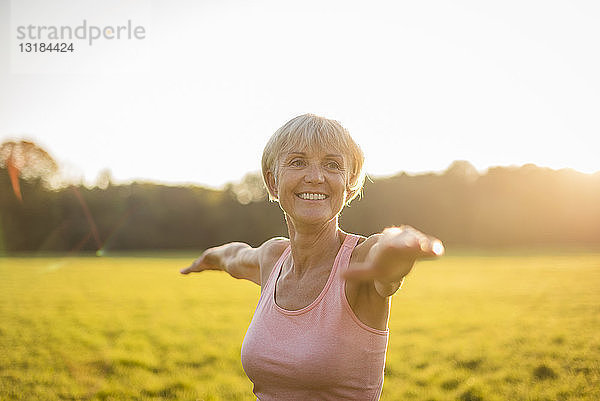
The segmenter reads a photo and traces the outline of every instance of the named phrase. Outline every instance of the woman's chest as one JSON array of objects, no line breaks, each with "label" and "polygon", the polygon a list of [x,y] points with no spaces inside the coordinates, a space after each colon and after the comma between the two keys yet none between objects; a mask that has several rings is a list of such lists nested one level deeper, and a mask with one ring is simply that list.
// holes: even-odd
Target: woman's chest
[{"label": "woman's chest", "polygon": [[303,277],[295,277],[293,273],[288,273],[282,272],[275,285],[275,301],[278,306],[287,310],[299,310],[310,305],[317,299],[324,289],[331,273],[331,269],[322,269],[318,271],[304,273]]}]

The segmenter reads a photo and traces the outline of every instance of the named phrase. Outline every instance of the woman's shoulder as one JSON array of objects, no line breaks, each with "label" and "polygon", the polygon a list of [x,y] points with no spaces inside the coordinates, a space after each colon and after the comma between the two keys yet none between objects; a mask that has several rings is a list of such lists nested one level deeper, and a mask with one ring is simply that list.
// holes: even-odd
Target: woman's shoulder
[{"label": "woman's shoulder", "polygon": [[261,252],[261,263],[263,260],[267,261],[271,259],[275,259],[275,261],[278,259],[289,245],[291,241],[287,238],[283,237],[274,237],[264,242],[259,248]]},{"label": "woman's shoulder", "polygon": [[259,248],[259,262],[261,274],[261,282],[265,283],[276,263],[287,248],[290,243],[289,239],[284,237],[274,237],[264,242]]}]

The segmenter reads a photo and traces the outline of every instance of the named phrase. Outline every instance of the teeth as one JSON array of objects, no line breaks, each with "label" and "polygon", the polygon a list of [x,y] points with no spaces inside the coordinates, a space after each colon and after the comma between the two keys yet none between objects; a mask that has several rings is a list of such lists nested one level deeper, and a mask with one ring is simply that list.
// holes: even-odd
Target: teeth
[{"label": "teeth", "polygon": [[322,200],[326,198],[326,195],[313,193],[302,193],[298,195],[300,196],[299,197],[306,200]]}]

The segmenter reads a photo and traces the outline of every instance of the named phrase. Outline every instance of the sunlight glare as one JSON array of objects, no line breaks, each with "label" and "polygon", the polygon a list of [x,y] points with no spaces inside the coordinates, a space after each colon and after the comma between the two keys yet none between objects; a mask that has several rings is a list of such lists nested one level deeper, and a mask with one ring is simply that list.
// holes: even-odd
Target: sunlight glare
[{"label": "sunlight glare", "polygon": [[434,242],[432,246],[432,250],[435,255],[437,256],[441,256],[445,251],[445,249],[443,245],[440,241],[436,240]]}]

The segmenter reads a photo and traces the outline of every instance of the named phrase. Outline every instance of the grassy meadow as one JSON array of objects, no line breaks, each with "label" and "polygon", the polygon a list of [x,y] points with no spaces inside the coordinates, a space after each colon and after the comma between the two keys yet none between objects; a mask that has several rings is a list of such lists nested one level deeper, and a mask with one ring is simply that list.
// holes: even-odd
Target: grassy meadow
[{"label": "grassy meadow", "polygon": [[[0,258],[0,400],[253,400],[251,386],[242,369],[239,358],[241,343],[259,296],[259,287],[215,271],[182,277],[177,270],[192,260],[178,254],[152,257],[119,256],[50,258],[46,257]],[[420,262],[392,301],[391,332],[382,400],[464,400],[594,400],[600,400],[600,253],[586,252],[518,253],[493,255],[482,253],[450,254],[437,261]]]}]

